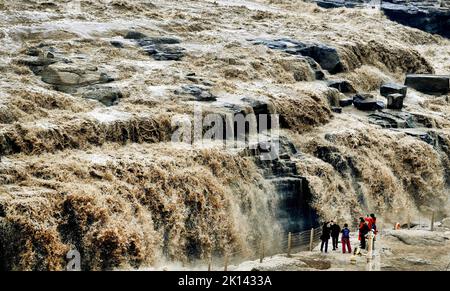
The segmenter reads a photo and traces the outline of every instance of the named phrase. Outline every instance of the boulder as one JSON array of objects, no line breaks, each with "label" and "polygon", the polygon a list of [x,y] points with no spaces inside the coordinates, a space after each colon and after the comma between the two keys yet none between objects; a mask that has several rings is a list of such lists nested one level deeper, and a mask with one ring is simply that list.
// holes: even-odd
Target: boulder
[{"label": "boulder", "polygon": [[343,65],[341,62],[340,57],[336,49],[332,47],[322,44],[304,44],[303,46],[301,45],[294,49],[286,49],[289,51],[299,54],[313,58],[322,68],[328,71],[332,74],[338,73],[343,71]]},{"label": "boulder", "polygon": [[406,96],[407,92],[407,88],[406,86],[393,83],[386,83],[388,84],[383,84],[380,88],[380,94],[383,96],[387,97],[392,94],[400,94],[404,97]]},{"label": "boulder", "polygon": [[384,128],[411,128],[415,127],[414,121],[412,115],[408,113],[399,111],[386,111],[384,110],[379,112],[373,113],[369,115],[369,123],[376,124]]},{"label": "boulder", "polygon": [[422,3],[420,7],[413,4],[403,4],[383,3],[380,8],[388,18],[401,24],[419,29],[434,34],[439,34],[450,39],[450,10],[436,7],[424,7]]},{"label": "boulder", "polygon": [[38,47],[32,47],[27,49],[26,53],[29,57],[24,58],[19,60],[19,63],[23,64],[29,67],[34,74],[39,75],[42,71],[44,67],[55,63],[59,61],[66,61],[59,56],[56,56],[56,53],[53,47],[40,48]]},{"label": "boulder", "polygon": [[345,80],[331,80],[327,82],[327,85],[330,87],[338,89],[341,93],[356,93],[356,91],[353,86],[349,81]]},{"label": "boulder", "polygon": [[311,58],[319,64],[321,68],[326,70],[333,74],[341,72],[345,69],[341,61],[339,54],[335,48],[321,43],[308,43],[286,38],[280,38],[282,39],[268,40],[262,39],[250,40],[253,44],[258,45],[262,44],[265,45],[271,49],[281,50],[282,51],[294,55],[298,55]]},{"label": "boulder", "polygon": [[408,128],[404,129],[398,130],[410,136],[427,143],[431,145],[435,145],[436,141],[435,137],[436,133],[434,131],[430,131],[416,128]]},{"label": "boulder", "polygon": [[126,39],[141,39],[146,37],[148,36],[143,33],[136,31],[128,31],[124,37]]},{"label": "boulder", "polygon": [[157,36],[155,37],[146,37],[145,36],[144,41],[150,42],[154,44],[180,44],[181,42],[181,40],[175,37]]},{"label": "boulder", "polygon": [[168,37],[145,37],[137,40],[138,45],[142,47],[146,53],[147,53],[155,59],[160,61],[169,60],[180,61],[184,56],[184,48],[174,45],[180,43],[179,39]]},{"label": "boulder", "polygon": [[403,101],[405,96],[403,94],[399,94],[397,93],[395,94],[391,94],[386,97],[387,99],[387,108],[390,109],[395,109],[399,110],[403,108]]},{"label": "boulder", "polygon": [[341,112],[342,114],[342,107],[333,107],[331,108],[332,112],[340,114]]},{"label": "boulder", "polygon": [[338,8],[345,7],[345,0],[315,0],[316,4],[320,7],[328,9],[331,8]]},{"label": "boulder", "polygon": [[110,44],[115,47],[118,48],[123,48],[124,46],[122,42],[121,41],[113,40],[109,42],[111,43]]},{"label": "boulder", "polygon": [[361,1],[355,0],[351,1],[347,0],[314,0],[315,3],[320,7],[328,9],[331,8],[340,8],[344,7],[349,8],[353,8],[357,6],[362,4]]},{"label": "boulder", "polygon": [[81,94],[83,98],[96,100],[100,102],[106,106],[111,106],[117,104],[120,98],[122,98],[122,94],[120,90],[117,88],[112,87],[108,86],[92,86],[88,88]]},{"label": "boulder", "polygon": [[353,98],[353,103],[356,108],[360,110],[367,111],[372,111],[379,110],[384,108],[384,103],[381,101],[376,100],[375,97],[369,94],[356,94]]},{"label": "boulder", "polygon": [[407,74],[405,81],[405,85],[423,93],[430,94],[447,94],[450,90],[450,75],[443,75],[421,74]]},{"label": "boulder", "polygon": [[345,107],[349,106],[353,104],[353,99],[351,98],[347,98],[349,99],[343,99],[339,100],[339,106],[344,107]]},{"label": "boulder", "polygon": [[207,87],[198,85],[183,85],[180,90],[176,90],[174,94],[188,94],[193,96],[196,101],[214,101],[218,98],[211,93],[210,93]]},{"label": "boulder", "polygon": [[74,64],[67,64],[57,63],[48,66],[43,69],[41,75],[42,81],[49,84],[53,85],[59,90],[65,92],[70,92],[73,88],[77,87],[110,82],[114,80],[113,78],[109,76],[104,72],[99,71],[96,67],[92,67],[88,66],[84,68]]}]

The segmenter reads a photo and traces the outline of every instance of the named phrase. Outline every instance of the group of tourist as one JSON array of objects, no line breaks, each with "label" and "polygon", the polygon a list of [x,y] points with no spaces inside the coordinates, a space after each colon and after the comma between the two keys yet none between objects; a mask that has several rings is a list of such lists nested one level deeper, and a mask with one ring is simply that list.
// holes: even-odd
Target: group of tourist
[{"label": "group of tourist", "polygon": [[[351,253],[352,249],[350,241],[350,230],[347,223],[341,228],[335,221],[330,221],[323,224],[321,239],[321,252],[328,253],[328,243],[330,238],[332,239],[332,243],[333,251],[338,250],[339,239],[339,235],[341,235],[342,253],[347,253],[345,252]],[[366,243],[367,235],[371,232],[375,235],[377,234],[376,219],[375,214],[371,214],[364,217],[359,218],[358,238],[360,242],[360,249],[366,249],[367,244]]]}]

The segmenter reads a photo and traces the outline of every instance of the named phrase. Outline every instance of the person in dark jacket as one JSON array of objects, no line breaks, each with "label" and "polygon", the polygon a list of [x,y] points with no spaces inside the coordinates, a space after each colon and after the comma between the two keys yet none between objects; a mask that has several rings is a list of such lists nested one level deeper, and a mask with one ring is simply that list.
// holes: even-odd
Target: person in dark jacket
[{"label": "person in dark jacket", "polygon": [[341,230],[341,229],[339,225],[333,221],[331,221],[331,226],[330,226],[332,242],[333,250],[339,249],[338,248],[339,235]]},{"label": "person in dark jacket", "polygon": [[325,222],[323,225],[322,232],[322,234],[320,238],[322,242],[321,245],[321,252],[323,252],[325,246],[325,253],[327,253],[328,247],[328,242],[330,238],[330,231],[329,222]]},{"label": "person in dark jacket", "polygon": [[346,246],[350,254],[352,251],[350,241],[350,231],[348,227],[348,224],[344,224],[344,227],[341,232],[342,233],[341,240],[342,247],[343,253],[346,253]]},{"label": "person in dark jacket", "polygon": [[361,249],[365,249],[366,247],[366,236],[370,230],[367,223],[363,217],[361,217],[360,220],[359,234],[360,240],[360,245]]}]

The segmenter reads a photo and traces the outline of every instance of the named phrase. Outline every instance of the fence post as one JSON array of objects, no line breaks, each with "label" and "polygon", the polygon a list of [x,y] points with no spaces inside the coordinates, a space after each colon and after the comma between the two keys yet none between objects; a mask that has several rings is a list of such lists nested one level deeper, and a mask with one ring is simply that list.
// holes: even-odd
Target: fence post
[{"label": "fence post", "polygon": [[260,263],[262,263],[264,258],[264,243],[265,242],[261,241],[260,246]]},{"label": "fence post", "polygon": [[368,248],[368,253],[367,262],[370,262],[372,260],[373,252],[373,233],[371,232],[369,233]]},{"label": "fence post", "polygon": [[290,231],[288,234],[288,245],[287,256],[290,257],[291,255],[291,243],[292,235]]},{"label": "fence post", "polygon": [[211,271],[212,267],[212,257],[211,252],[208,257],[208,271]]},{"label": "fence post", "polygon": [[368,236],[368,246],[367,261],[366,270],[369,271],[373,271],[373,258],[374,240],[374,235],[371,231]]},{"label": "fence post", "polygon": [[313,244],[314,232],[314,228],[311,228],[310,237],[310,245],[309,247],[311,253],[313,250]]},{"label": "fence post", "polygon": [[434,226],[435,214],[433,210],[431,218],[431,223],[430,230],[433,231],[434,231]]},{"label": "fence post", "polygon": [[227,271],[228,263],[228,254],[226,251],[224,259],[224,271]]}]

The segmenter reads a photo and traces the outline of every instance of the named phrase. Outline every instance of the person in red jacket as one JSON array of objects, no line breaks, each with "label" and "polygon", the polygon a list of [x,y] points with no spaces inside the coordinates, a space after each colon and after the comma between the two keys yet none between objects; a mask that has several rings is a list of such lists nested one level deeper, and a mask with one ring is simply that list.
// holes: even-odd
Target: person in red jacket
[{"label": "person in red jacket", "polygon": [[376,218],[374,214],[373,213],[371,214],[370,215],[372,221],[370,222],[372,222],[370,228],[372,231],[373,229],[375,236],[377,233]]},{"label": "person in red jacket", "polygon": [[364,219],[367,224],[369,228],[370,231],[372,228],[373,220],[372,218],[368,213],[365,219]]}]

